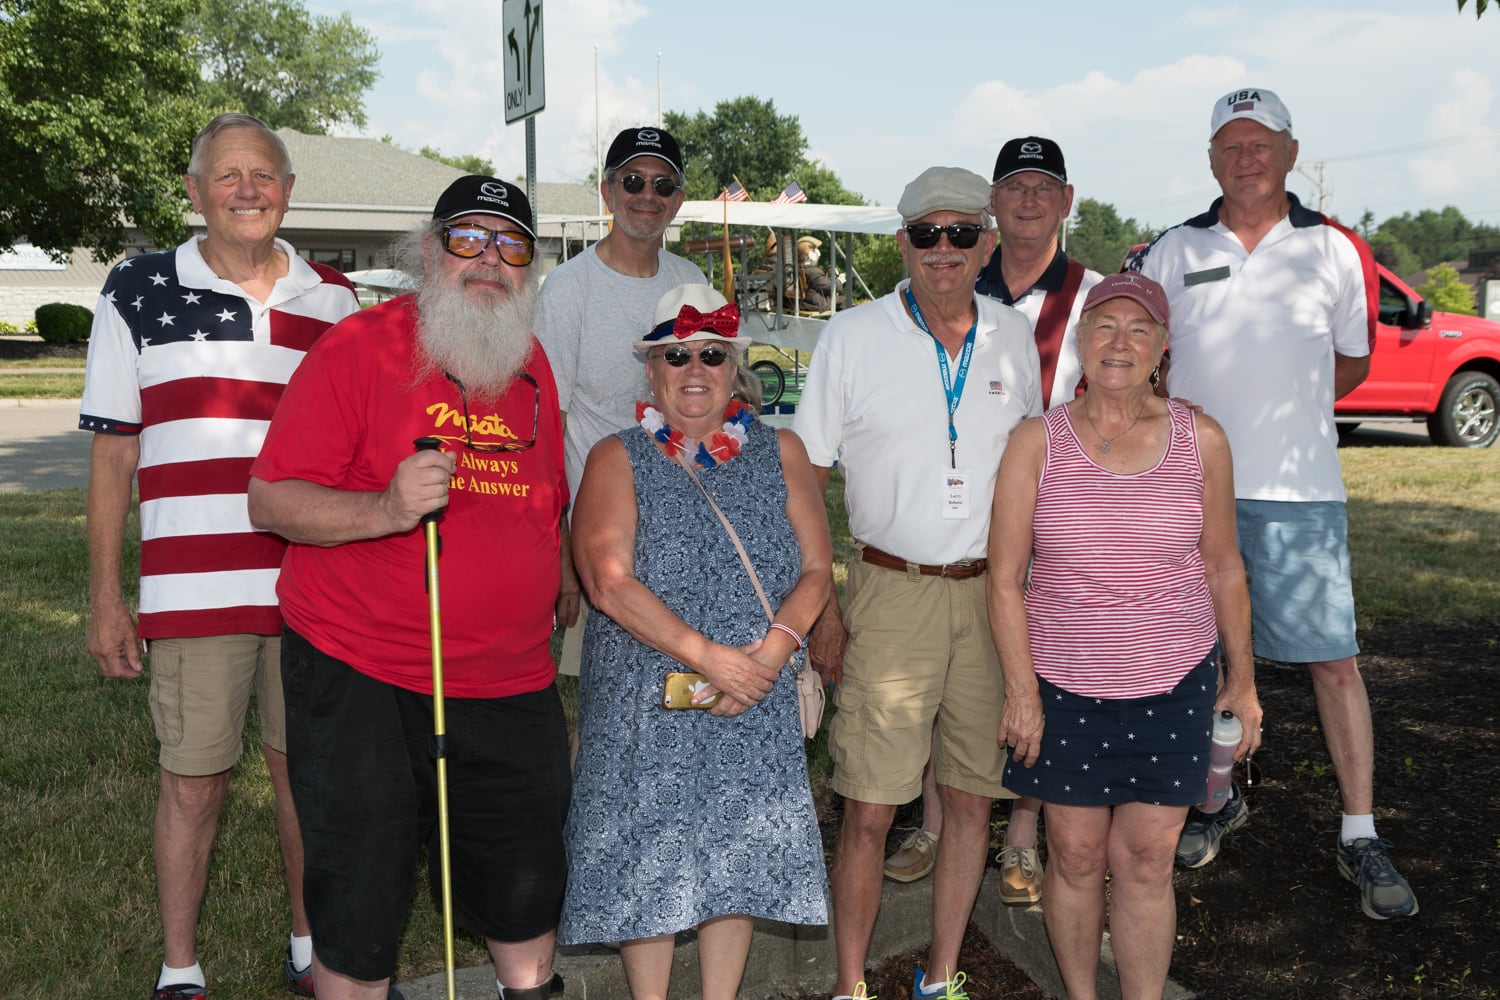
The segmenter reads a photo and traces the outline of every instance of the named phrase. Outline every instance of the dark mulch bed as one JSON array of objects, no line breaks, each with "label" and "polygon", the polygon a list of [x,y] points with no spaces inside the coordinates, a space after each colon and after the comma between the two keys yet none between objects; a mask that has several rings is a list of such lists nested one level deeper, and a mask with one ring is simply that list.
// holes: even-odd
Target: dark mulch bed
[{"label": "dark mulch bed", "polygon": [[[1206,999],[1292,998],[1500,997],[1500,938],[1495,901],[1500,878],[1500,622],[1491,628],[1385,625],[1363,633],[1361,665],[1376,718],[1376,823],[1418,896],[1421,913],[1405,921],[1376,922],[1361,914],[1356,890],[1339,875],[1333,855],[1341,808],[1305,670],[1261,661],[1256,676],[1265,713],[1260,785],[1249,792],[1250,824],[1226,838],[1218,859],[1202,870],[1177,873],[1178,938],[1171,977]],[[1046,996],[971,928],[962,959],[971,997],[1033,997]],[[871,970],[870,992],[884,1000],[909,1000],[913,967],[926,958],[919,952],[889,959]],[[836,802],[822,819],[830,851],[839,819]],[[785,999],[816,1000],[826,993]]]},{"label": "dark mulch bed", "polygon": [[52,344],[36,339],[28,339],[17,337],[0,337],[0,361],[25,360],[40,358],[83,359],[87,351],[87,343],[61,344]]}]

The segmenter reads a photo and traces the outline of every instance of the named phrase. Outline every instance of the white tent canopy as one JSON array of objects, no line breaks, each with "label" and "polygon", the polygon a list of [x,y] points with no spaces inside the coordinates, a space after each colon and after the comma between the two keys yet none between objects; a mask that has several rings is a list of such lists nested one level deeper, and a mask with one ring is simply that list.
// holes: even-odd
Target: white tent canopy
[{"label": "white tent canopy", "polygon": [[895,208],[800,203],[778,204],[749,202],[685,201],[675,218],[676,223],[695,222],[723,225],[726,215],[730,225],[862,233],[878,235],[894,235],[903,223]]}]

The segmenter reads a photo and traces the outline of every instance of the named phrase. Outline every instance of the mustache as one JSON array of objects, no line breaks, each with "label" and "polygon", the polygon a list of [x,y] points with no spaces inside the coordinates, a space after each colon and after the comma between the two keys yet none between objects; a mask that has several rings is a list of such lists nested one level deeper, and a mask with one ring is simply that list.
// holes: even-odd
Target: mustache
[{"label": "mustache", "polygon": [[931,266],[946,264],[963,264],[966,260],[965,254],[959,252],[934,250],[923,255],[920,262],[924,265]]}]

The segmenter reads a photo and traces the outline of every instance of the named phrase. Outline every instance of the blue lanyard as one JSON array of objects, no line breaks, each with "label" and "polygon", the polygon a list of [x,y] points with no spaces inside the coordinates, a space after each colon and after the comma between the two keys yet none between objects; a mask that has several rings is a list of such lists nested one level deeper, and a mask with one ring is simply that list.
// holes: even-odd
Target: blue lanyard
[{"label": "blue lanyard", "polygon": [[975,343],[977,327],[977,314],[966,335],[957,370],[956,377],[951,373],[946,349],[930,329],[908,285],[903,291],[906,303],[916,324],[933,339],[948,405],[948,424],[951,467],[956,469],[956,445],[957,435],[954,417],[962,396]]}]

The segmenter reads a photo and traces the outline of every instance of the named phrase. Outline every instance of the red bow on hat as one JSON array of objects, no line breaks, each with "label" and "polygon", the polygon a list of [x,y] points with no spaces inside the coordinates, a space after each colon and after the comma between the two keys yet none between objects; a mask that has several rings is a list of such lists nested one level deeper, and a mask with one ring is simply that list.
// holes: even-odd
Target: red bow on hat
[{"label": "red bow on hat", "polygon": [[739,315],[737,305],[731,302],[711,312],[704,314],[691,305],[683,305],[673,325],[673,335],[680,340],[697,332],[708,330],[727,338],[736,338],[739,327]]}]

